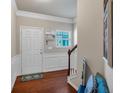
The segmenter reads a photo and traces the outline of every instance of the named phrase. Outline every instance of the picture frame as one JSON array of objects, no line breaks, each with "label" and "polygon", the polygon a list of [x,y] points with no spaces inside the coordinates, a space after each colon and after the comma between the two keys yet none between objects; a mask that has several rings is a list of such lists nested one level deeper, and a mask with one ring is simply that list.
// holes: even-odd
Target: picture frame
[{"label": "picture frame", "polygon": [[102,27],[104,27],[103,34],[103,53],[104,59],[108,62],[109,66],[113,68],[113,1],[111,0],[104,0],[104,15],[103,20],[104,24],[103,22],[104,26]]}]

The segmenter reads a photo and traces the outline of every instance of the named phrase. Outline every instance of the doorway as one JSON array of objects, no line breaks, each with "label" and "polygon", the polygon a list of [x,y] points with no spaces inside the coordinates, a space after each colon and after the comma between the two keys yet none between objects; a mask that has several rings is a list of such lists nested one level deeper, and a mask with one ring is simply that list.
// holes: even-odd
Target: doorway
[{"label": "doorway", "polygon": [[30,74],[39,73],[43,72],[43,50],[44,52],[43,44],[44,46],[43,41],[43,28],[38,27],[22,26],[21,27],[21,45],[20,43],[21,47],[21,62],[22,60],[21,69],[22,75]]}]

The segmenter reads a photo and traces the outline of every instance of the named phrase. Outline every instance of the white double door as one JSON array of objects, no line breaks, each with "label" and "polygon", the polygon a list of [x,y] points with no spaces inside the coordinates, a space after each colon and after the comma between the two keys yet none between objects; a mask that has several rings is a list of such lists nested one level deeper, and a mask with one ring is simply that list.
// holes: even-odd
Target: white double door
[{"label": "white double door", "polygon": [[21,56],[22,62],[21,66],[22,70],[22,75],[36,73],[43,72],[43,44],[44,46],[43,41],[43,29],[35,27],[30,27],[26,26],[28,27],[21,27]]}]

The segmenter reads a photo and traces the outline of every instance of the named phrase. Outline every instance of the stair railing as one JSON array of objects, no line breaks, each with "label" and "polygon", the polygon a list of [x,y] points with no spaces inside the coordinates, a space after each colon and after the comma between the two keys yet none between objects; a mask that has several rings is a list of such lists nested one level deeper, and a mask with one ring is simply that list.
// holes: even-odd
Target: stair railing
[{"label": "stair railing", "polygon": [[70,60],[71,62],[70,57],[72,53],[77,47],[77,46],[76,44],[73,48],[68,50],[68,76],[70,76],[70,68],[71,70],[70,64]]}]

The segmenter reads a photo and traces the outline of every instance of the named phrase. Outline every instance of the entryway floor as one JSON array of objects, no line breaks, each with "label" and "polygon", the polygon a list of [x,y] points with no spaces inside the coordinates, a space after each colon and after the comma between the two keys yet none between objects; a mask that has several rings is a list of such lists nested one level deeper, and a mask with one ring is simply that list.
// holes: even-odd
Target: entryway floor
[{"label": "entryway floor", "polygon": [[44,74],[43,79],[35,80],[24,82],[23,83],[20,79],[22,78],[20,77],[18,77],[13,88],[12,93],[76,93],[76,90],[70,86],[67,82],[67,70],[63,70],[61,71],[49,72]]}]

